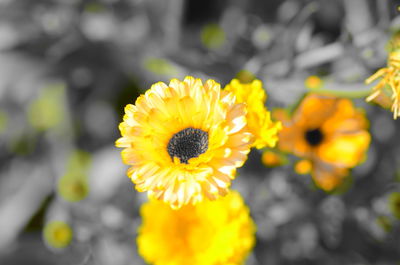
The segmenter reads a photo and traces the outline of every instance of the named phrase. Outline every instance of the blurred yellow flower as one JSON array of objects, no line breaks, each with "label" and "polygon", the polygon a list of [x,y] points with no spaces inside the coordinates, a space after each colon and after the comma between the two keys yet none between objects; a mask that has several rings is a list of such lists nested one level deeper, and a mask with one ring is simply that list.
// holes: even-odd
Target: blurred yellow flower
[{"label": "blurred yellow flower", "polygon": [[292,153],[298,156],[311,161],[312,165],[312,175],[316,185],[325,190],[329,191],[337,187],[348,173],[348,168],[352,168],[364,160],[370,141],[370,135],[367,130],[368,122],[363,112],[360,110],[355,109],[351,101],[347,99],[313,94],[309,94],[302,101],[291,117],[287,113],[282,110],[274,112],[275,117],[282,121],[283,127],[279,134],[279,149]]},{"label": "blurred yellow flower", "polygon": [[311,161],[306,159],[302,159],[302,160],[297,161],[295,165],[295,172],[299,174],[308,174],[310,173],[312,169],[312,165]]},{"label": "blurred yellow flower", "polygon": [[234,95],[226,91],[221,91],[220,85],[213,80],[207,80],[203,86],[202,80],[191,77],[187,77],[182,81],[173,78],[168,86],[161,82],[156,83],[144,94],[137,99],[135,105],[128,104],[125,109],[124,121],[119,126],[122,136],[116,143],[116,147],[123,147],[122,158],[125,163],[132,166],[127,173],[136,186],[137,190],[142,192],[147,191],[149,196],[163,201],[170,204],[174,208],[179,208],[187,204],[195,204],[206,198],[213,200],[227,193],[231,180],[235,178],[236,168],[242,166],[247,158],[252,142],[252,136],[247,127],[245,104],[236,104]]},{"label": "blurred yellow flower", "polygon": [[243,264],[245,259],[255,244],[255,225],[249,214],[249,210],[238,192],[232,191],[226,196],[212,202],[205,201],[194,206],[190,205],[185,206],[178,210],[173,210],[163,203],[156,201],[151,201],[144,204],[140,210],[143,221],[137,239],[138,251],[147,263],[155,265],[188,265],[220,265],[224,264],[235,265]]},{"label": "blurred yellow flower", "polygon": [[379,104],[385,108],[389,108],[391,105],[391,110],[393,113],[394,120],[395,119],[400,116],[400,50],[395,50],[391,52],[390,51],[388,60],[387,67],[382,68],[365,80],[365,84],[369,84],[373,82],[378,79],[380,79],[376,85],[372,87],[372,91],[371,95],[367,97],[366,101],[373,101]]},{"label": "blurred yellow flower", "polygon": [[266,108],[264,104],[267,98],[267,96],[262,86],[262,82],[259,80],[255,80],[248,84],[244,84],[234,78],[225,88],[224,90],[233,92],[236,97],[236,102],[241,103],[245,103],[247,111],[246,117],[250,131],[255,136],[255,140],[253,146],[259,149],[266,147],[274,147],[278,140],[278,133],[282,126],[280,122],[273,122],[271,119],[271,114]]},{"label": "blurred yellow flower", "polygon": [[307,77],[304,83],[305,87],[309,89],[319,89],[323,86],[323,82],[321,78],[317,76],[313,75],[308,77]]},{"label": "blurred yellow flower", "polygon": [[266,150],[262,153],[262,157],[261,158],[262,162],[265,166],[272,167],[280,166],[286,163],[286,158],[284,157],[285,156],[274,151],[268,150]]},{"label": "blurred yellow flower", "polygon": [[43,238],[46,244],[51,247],[56,248],[64,248],[68,246],[72,240],[73,236],[73,232],[71,228],[67,223],[60,221],[51,221],[45,225],[43,232]]}]

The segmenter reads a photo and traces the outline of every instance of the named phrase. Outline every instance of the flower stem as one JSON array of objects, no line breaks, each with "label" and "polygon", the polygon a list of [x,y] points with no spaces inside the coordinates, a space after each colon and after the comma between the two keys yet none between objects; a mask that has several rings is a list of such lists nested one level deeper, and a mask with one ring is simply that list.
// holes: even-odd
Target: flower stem
[{"label": "flower stem", "polygon": [[371,88],[366,89],[348,90],[337,90],[333,89],[317,88],[307,88],[306,87],[307,91],[315,93],[324,94],[328,94],[340,97],[353,98],[363,98],[367,96],[371,93]]}]

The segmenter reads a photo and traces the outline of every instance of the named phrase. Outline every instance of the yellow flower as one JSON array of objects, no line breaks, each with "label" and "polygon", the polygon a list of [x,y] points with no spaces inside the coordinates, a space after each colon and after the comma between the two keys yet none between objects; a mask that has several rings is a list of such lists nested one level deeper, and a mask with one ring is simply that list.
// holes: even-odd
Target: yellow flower
[{"label": "yellow flower", "polygon": [[307,77],[304,83],[305,87],[311,89],[318,89],[322,87],[323,86],[323,82],[320,77],[314,75],[312,76]]},{"label": "yellow flower", "polygon": [[71,227],[66,223],[61,221],[51,221],[45,225],[43,232],[43,237],[47,245],[54,248],[64,248],[68,246],[72,240],[73,234]]},{"label": "yellow flower", "polygon": [[128,104],[125,109],[124,121],[119,126],[122,136],[116,143],[117,147],[123,147],[122,158],[125,163],[132,166],[127,173],[136,186],[137,191],[147,191],[149,196],[163,201],[170,204],[174,208],[179,208],[183,205],[190,204],[195,204],[206,198],[214,200],[218,197],[227,193],[231,180],[235,178],[236,168],[242,166],[247,157],[252,143],[252,136],[247,128],[245,104],[235,104],[234,94],[221,90],[220,85],[213,80],[209,80],[203,85],[200,79],[187,77],[182,81],[173,78],[168,86],[161,82],[156,83],[144,94],[137,99],[135,105]]},{"label": "yellow flower", "polygon": [[304,174],[308,174],[310,173],[312,169],[312,165],[311,161],[306,159],[303,159],[299,161],[295,164],[295,172],[302,175]]},{"label": "yellow flower", "polygon": [[255,225],[249,214],[249,210],[238,192],[234,191],[214,202],[205,201],[194,206],[190,205],[185,206],[178,210],[173,210],[164,204],[157,201],[151,201],[144,204],[140,210],[143,220],[137,239],[138,251],[147,263],[155,265],[226,265],[238,265],[242,263],[255,244]]},{"label": "yellow flower", "polygon": [[283,154],[280,154],[274,151],[269,150],[265,150],[262,154],[261,160],[265,166],[272,167],[280,166],[286,163],[286,159]]},{"label": "yellow flower", "polygon": [[366,80],[365,83],[369,84],[380,78],[381,78],[379,82],[372,88],[372,94],[367,97],[366,101],[373,101],[379,104],[383,107],[386,108],[391,106],[391,110],[393,113],[394,120],[395,119],[400,116],[400,50],[395,50],[391,52],[390,51],[389,55],[387,67],[380,69]]},{"label": "yellow flower", "polygon": [[238,79],[233,79],[230,84],[227,85],[224,90],[232,92],[235,94],[237,103],[246,103],[247,114],[246,116],[249,128],[251,132],[255,137],[255,140],[253,146],[259,149],[266,147],[274,147],[278,140],[278,132],[282,127],[280,122],[273,122],[271,119],[271,114],[266,108],[264,104],[267,98],[266,94],[262,86],[262,82],[259,80],[255,80],[248,84],[242,84]]},{"label": "yellow flower", "polygon": [[312,94],[308,94],[302,101],[291,117],[290,117],[282,110],[274,112],[275,117],[282,121],[283,127],[279,134],[279,148],[283,151],[292,153],[298,156],[311,161],[312,165],[312,174],[316,185],[325,190],[329,191],[337,187],[348,173],[348,168],[351,168],[362,162],[365,157],[370,141],[370,135],[367,130],[368,124],[367,120],[364,115],[360,110],[355,109],[351,101],[347,99]]}]

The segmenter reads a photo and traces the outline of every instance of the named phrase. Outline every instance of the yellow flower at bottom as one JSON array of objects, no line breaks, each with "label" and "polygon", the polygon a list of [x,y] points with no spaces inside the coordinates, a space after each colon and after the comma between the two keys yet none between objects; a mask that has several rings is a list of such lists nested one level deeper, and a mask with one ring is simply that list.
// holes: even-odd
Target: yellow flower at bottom
[{"label": "yellow flower at bottom", "polygon": [[219,84],[212,80],[207,80],[204,85],[201,80],[191,77],[187,77],[182,81],[174,79],[167,85],[161,82],[155,84],[144,94],[137,99],[135,105],[128,104],[125,108],[124,120],[119,126],[122,136],[116,143],[116,147],[123,147],[122,158],[125,164],[132,165],[127,174],[136,185],[138,191],[147,191],[149,196],[163,201],[169,204],[174,208],[179,208],[187,204],[197,204],[206,198],[213,200],[227,193],[232,179],[235,178],[236,168],[241,167],[247,158],[252,142],[252,136],[247,127],[245,104],[236,104],[234,95],[226,91],[221,91]]},{"label": "yellow flower at bottom", "polygon": [[255,140],[253,146],[259,149],[266,147],[274,147],[278,140],[278,132],[282,127],[280,122],[273,122],[271,119],[271,114],[266,108],[264,104],[267,98],[266,94],[262,86],[262,82],[259,80],[255,80],[250,83],[243,84],[238,79],[234,79],[223,89],[227,91],[233,92],[236,97],[237,103],[246,103],[247,114],[246,116],[250,132],[255,136]]},{"label": "yellow flower at bottom", "polygon": [[60,221],[51,221],[45,225],[43,232],[43,237],[46,243],[47,244],[51,247],[58,248],[64,248],[69,245],[72,239],[73,235],[72,229],[71,228],[67,223]]},{"label": "yellow flower at bottom", "polygon": [[249,210],[238,192],[233,191],[215,201],[205,201],[194,206],[190,205],[185,206],[178,210],[173,210],[165,204],[155,200],[145,203],[140,210],[143,220],[137,239],[138,251],[147,263],[155,265],[238,265],[242,263],[255,244],[255,226],[249,214]]}]

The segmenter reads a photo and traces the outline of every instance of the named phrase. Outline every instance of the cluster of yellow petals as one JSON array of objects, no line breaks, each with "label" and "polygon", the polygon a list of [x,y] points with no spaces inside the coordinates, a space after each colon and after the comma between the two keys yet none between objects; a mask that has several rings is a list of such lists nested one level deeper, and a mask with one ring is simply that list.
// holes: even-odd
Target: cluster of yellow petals
[{"label": "cluster of yellow petals", "polygon": [[[329,191],[337,187],[348,173],[348,169],[355,166],[364,160],[370,141],[370,135],[367,129],[368,123],[363,112],[356,109],[351,101],[347,99],[313,94],[309,94],[302,101],[291,117],[285,111],[281,110],[274,112],[275,117],[282,121],[283,127],[279,134],[279,149],[296,155],[310,161],[312,165],[312,174],[316,185],[325,190]],[[320,139],[309,139],[307,135],[309,132],[316,134],[315,137]]]},{"label": "cluster of yellow petals", "polygon": [[[252,142],[252,136],[247,126],[245,104],[235,102],[235,96],[226,90],[221,90],[220,85],[213,80],[208,80],[203,84],[201,80],[191,77],[187,77],[182,81],[173,78],[168,85],[161,82],[155,84],[141,96],[137,98],[135,105],[130,104],[126,106],[123,121],[119,126],[122,136],[116,143],[116,147],[123,147],[122,158],[125,164],[132,165],[127,174],[136,185],[138,191],[147,191],[149,196],[166,202],[176,209],[188,204],[195,204],[201,202],[205,198],[214,200],[228,192],[231,180],[235,178],[236,168],[242,166],[247,158]],[[176,134],[188,128],[193,128],[208,134],[208,145],[206,151],[195,157],[190,158],[186,164],[180,161],[178,157],[171,157],[168,148],[171,138]]]},{"label": "cluster of yellow petals", "polygon": [[392,51],[389,55],[387,67],[380,69],[366,80],[366,84],[369,84],[380,78],[379,82],[373,87],[371,95],[367,97],[366,101],[373,101],[377,103],[386,108],[391,106],[391,110],[393,113],[394,120],[400,117],[400,50],[396,50]]},{"label": "cluster of yellow petals", "polygon": [[215,201],[204,201],[195,206],[189,205],[183,207],[178,210],[173,210],[167,205],[155,200],[145,203],[141,208],[141,214],[143,222],[140,228],[137,240],[138,252],[149,264],[160,265],[237,265],[242,264],[255,242],[255,225],[249,214],[249,210],[238,192],[233,191]]},{"label": "cluster of yellow petals", "polygon": [[260,80],[255,80],[250,83],[241,83],[238,79],[234,79],[223,89],[235,93],[237,103],[246,103],[247,114],[246,116],[249,129],[255,138],[253,146],[259,149],[266,147],[274,147],[278,140],[278,133],[282,126],[280,122],[274,122],[272,121],[270,112],[265,108],[265,103],[267,96]]}]

